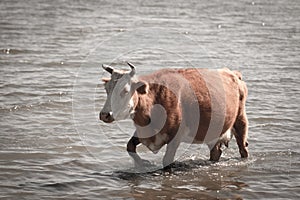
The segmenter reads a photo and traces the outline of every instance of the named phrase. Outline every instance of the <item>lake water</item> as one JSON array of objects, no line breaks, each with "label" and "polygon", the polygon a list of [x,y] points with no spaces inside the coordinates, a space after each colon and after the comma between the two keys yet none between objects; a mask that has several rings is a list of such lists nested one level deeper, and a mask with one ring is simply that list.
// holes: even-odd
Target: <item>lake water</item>
[{"label": "lake water", "polygon": [[[226,199],[300,199],[300,150],[299,146],[300,64],[299,54],[300,46],[300,2],[296,0],[252,1],[157,1],[48,1],[44,0],[30,1],[2,0],[0,4],[0,131],[0,199]],[[219,163],[208,162],[209,150],[203,145],[192,145],[187,154],[182,154],[177,160],[170,173],[157,170],[147,173],[135,173],[132,162],[126,151],[126,145],[134,130],[131,120],[127,120],[112,124],[105,124],[99,121],[98,114],[106,98],[101,78],[107,75],[101,68],[102,63],[128,69],[123,61],[130,61],[136,65],[139,74],[167,67],[197,67],[218,68],[227,67],[241,71],[249,89],[249,96],[247,102],[247,112],[249,120],[249,143],[250,159],[241,161],[234,139],[224,152]],[[141,156],[152,160],[154,164],[159,165],[158,161],[164,150],[155,156],[143,147],[138,147]]]}]

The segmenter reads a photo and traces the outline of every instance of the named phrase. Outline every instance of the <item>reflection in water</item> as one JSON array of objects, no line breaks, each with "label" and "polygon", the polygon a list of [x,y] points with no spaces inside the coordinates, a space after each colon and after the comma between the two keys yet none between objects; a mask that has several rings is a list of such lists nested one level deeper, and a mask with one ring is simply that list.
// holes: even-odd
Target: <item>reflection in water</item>
[{"label": "reflection in water", "polygon": [[114,173],[114,176],[127,181],[130,188],[130,193],[134,199],[155,199],[159,198],[168,199],[210,199],[227,198],[242,199],[242,194],[238,192],[249,185],[236,178],[241,175],[248,169],[247,165],[250,163],[236,162],[236,164],[242,166],[239,168],[234,168],[231,166],[221,166],[218,164],[214,164],[210,162],[202,160],[190,160],[183,162],[177,162],[172,166],[171,171],[166,171],[160,170],[143,174],[125,173],[120,171]]}]

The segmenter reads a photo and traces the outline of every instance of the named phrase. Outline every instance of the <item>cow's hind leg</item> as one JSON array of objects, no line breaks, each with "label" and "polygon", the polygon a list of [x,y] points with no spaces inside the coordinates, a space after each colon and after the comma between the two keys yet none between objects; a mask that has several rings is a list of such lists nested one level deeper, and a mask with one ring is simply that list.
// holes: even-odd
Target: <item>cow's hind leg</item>
[{"label": "cow's hind leg", "polygon": [[208,144],[208,146],[210,149],[210,161],[218,161],[220,159],[222,152],[221,148],[222,144],[222,143],[218,141],[217,143],[213,144]]},{"label": "cow's hind leg", "polygon": [[233,132],[236,139],[237,144],[239,148],[239,152],[240,152],[242,158],[247,158],[249,154],[248,151],[248,144],[247,140],[248,132],[248,122],[247,117],[245,112],[242,113],[244,114],[239,115],[236,120],[234,124],[234,130]]}]

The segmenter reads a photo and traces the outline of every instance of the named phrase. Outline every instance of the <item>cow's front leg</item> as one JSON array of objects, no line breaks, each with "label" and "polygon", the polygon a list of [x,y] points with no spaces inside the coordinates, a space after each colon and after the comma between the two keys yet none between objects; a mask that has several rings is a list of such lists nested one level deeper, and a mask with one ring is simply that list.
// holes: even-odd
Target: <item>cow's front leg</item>
[{"label": "cow's front leg", "polygon": [[168,169],[170,168],[170,164],[172,164],[174,160],[175,155],[180,142],[179,142],[178,138],[174,138],[171,142],[167,144],[167,147],[166,152],[163,158],[163,165],[164,169]]},{"label": "cow's front leg", "polygon": [[139,155],[136,152],[136,146],[140,144],[140,142],[138,138],[138,137],[133,136],[128,142],[127,145],[127,151],[128,153],[133,159],[136,167],[140,167],[148,165],[152,165],[151,164],[148,160],[141,159]]}]

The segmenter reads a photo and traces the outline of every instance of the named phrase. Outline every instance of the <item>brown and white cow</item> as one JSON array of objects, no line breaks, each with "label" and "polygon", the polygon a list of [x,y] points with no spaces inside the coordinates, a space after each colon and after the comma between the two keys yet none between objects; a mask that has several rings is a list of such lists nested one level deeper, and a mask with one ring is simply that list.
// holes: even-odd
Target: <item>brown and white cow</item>
[{"label": "brown and white cow", "polygon": [[136,151],[136,147],[141,143],[149,148],[152,152],[156,153],[160,148],[166,144],[167,148],[163,160],[164,168],[173,162],[175,154],[180,142],[201,143],[207,143],[210,149],[210,160],[214,161],[218,161],[222,152],[221,147],[224,143],[228,148],[228,143],[231,138],[231,133],[235,136],[239,149],[242,158],[248,158],[247,142],[248,122],[245,110],[245,105],[247,94],[247,88],[239,72],[230,70],[226,68],[217,70],[201,69],[192,68],[184,69],[164,69],[156,71],[150,74],[137,77],[135,75],[135,68],[132,64],[128,63],[132,71],[117,70],[107,65],[103,65],[104,69],[111,74],[111,78],[103,78],[107,95],[107,99],[104,106],[99,115],[100,119],[108,124],[116,120],[121,120],[130,117],[135,124],[136,130],[133,136],[129,141],[127,145],[127,150],[129,154],[134,160],[136,165],[140,166],[148,162],[140,158]]}]

